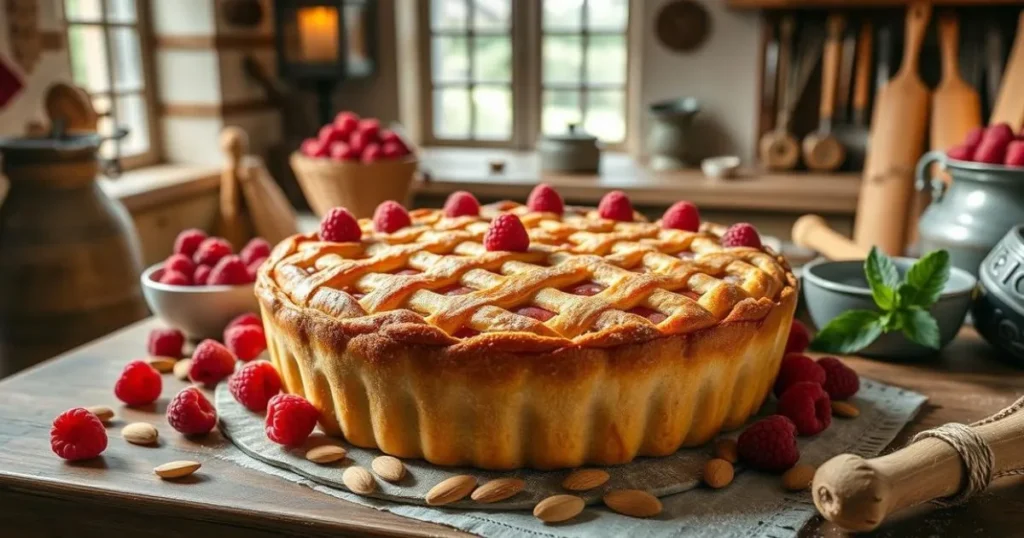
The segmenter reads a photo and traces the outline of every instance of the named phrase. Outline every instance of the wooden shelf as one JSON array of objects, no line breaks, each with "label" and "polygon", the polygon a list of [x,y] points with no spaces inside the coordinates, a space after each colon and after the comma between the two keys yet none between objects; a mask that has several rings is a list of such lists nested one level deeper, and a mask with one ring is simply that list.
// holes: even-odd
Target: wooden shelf
[{"label": "wooden shelf", "polygon": [[[849,9],[866,8],[893,8],[902,7],[909,4],[914,0],[726,0],[727,7],[738,9],[812,9],[835,8]],[[970,7],[1001,6],[1020,5],[1020,0],[931,0],[929,4],[936,5]]]}]

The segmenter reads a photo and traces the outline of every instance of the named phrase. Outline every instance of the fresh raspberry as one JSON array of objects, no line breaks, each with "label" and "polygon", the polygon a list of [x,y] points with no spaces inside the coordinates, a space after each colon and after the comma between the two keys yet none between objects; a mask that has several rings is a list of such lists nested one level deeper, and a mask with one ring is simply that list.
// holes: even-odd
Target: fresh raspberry
[{"label": "fresh raspberry", "polygon": [[183,230],[176,238],[173,250],[173,254],[181,254],[188,257],[192,257],[201,244],[208,236],[204,231],[195,228]]},{"label": "fresh raspberry", "polygon": [[527,200],[527,206],[533,211],[554,213],[560,215],[564,213],[564,201],[557,191],[547,184],[541,183],[536,186],[531,192]]},{"label": "fresh raspberry", "polygon": [[241,314],[230,321],[224,331],[240,326],[252,326],[263,327],[262,320],[258,314],[249,312],[251,313]]},{"label": "fresh raspberry", "polygon": [[973,156],[974,161],[989,164],[1002,164],[1005,160],[1009,140],[995,139],[989,139],[987,136],[978,147]]},{"label": "fresh raspberry", "polygon": [[372,142],[367,144],[360,157],[361,163],[370,164],[382,160],[383,156],[383,151],[381,145],[374,142]]},{"label": "fresh raspberry", "polygon": [[737,442],[737,451],[741,460],[755,469],[774,472],[781,472],[795,465],[799,459],[799,451],[796,439],[796,428],[792,421],[782,415],[771,415],[747,427],[739,436]]},{"label": "fresh raspberry", "polygon": [[223,238],[215,237],[209,237],[201,243],[193,257],[193,261],[198,265],[208,265],[213,266],[224,257],[232,254],[233,250],[232,245]]},{"label": "fresh raspberry", "polygon": [[224,336],[226,347],[239,359],[245,363],[257,357],[268,348],[263,326],[243,325],[226,330]]},{"label": "fresh raspberry", "polygon": [[846,365],[839,359],[835,357],[822,357],[816,363],[824,370],[826,377],[823,387],[832,400],[845,400],[850,398],[858,392],[860,387],[858,374]]},{"label": "fresh raspberry", "polygon": [[779,397],[793,384],[806,381],[812,382],[822,385],[826,379],[826,373],[822,367],[811,358],[798,353],[785,355],[782,361],[774,387],[775,396]]},{"label": "fresh raspberry", "polygon": [[142,406],[152,403],[159,397],[162,390],[162,380],[159,372],[147,363],[140,360],[134,360],[127,364],[115,384],[114,391],[116,397],[129,406]]},{"label": "fresh raspberry", "polygon": [[379,139],[381,129],[379,120],[372,118],[369,118],[360,120],[358,127],[358,132],[362,133],[369,140],[375,141]]},{"label": "fresh raspberry", "polygon": [[618,221],[629,222],[634,220],[634,211],[631,203],[627,195],[621,191],[616,190],[610,192],[603,196],[598,205],[598,213],[603,218]]},{"label": "fresh raspberry", "polygon": [[234,372],[236,358],[230,350],[215,340],[208,339],[201,342],[196,348],[193,354],[188,374],[192,381],[211,386],[226,378]]},{"label": "fresh raspberry", "polygon": [[741,247],[762,248],[761,240],[756,228],[752,224],[746,223],[737,223],[728,228],[721,238],[721,244],[726,247]]},{"label": "fresh raspberry", "polygon": [[50,443],[52,451],[61,458],[71,461],[90,459],[98,456],[106,449],[108,442],[107,434],[101,421],[92,413],[83,408],[78,407],[67,410],[56,417],[52,424],[50,435]]},{"label": "fresh raspberry", "polygon": [[389,141],[381,143],[381,154],[384,159],[398,159],[410,154],[411,152],[407,146],[400,140],[395,141]]},{"label": "fresh raspberry", "polygon": [[279,374],[269,362],[263,361],[255,361],[244,366],[230,378],[228,386],[231,393],[238,402],[253,412],[262,412],[266,410],[269,400],[280,392],[282,386]]},{"label": "fresh raspberry", "polygon": [[165,271],[175,271],[187,275],[193,275],[196,266],[190,257],[183,254],[173,254],[165,261],[163,266]]},{"label": "fresh raspberry", "polygon": [[329,148],[325,145],[315,138],[306,138],[300,146],[301,153],[310,158],[319,158],[327,156]]},{"label": "fresh raspberry", "polygon": [[387,200],[378,205],[373,216],[373,222],[374,228],[377,232],[386,233],[393,233],[403,228],[411,225],[411,218],[405,208],[400,204],[392,200]]},{"label": "fresh raspberry", "polygon": [[252,261],[246,268],[248,277],[248,281],[255,282],[258,275],[258,271],[260,267],[265,262],[267,258],[260,258]]},{"label": "fresh raspberry", "polygon": [[489,251],[501,251],[524,252],[528,249],[531,240],[519,217],[506,213],[497,216],[491,223],[483,239],[484,246]]},{"label": "fresh raspberry", "polygon": [[183,349],[185,342],[185,335],[180,331],[175,329],[169,328],[162,329],[158,328],[151,331],[148,336],[147,343],[147,350],[149,355],[166,357],[179,358],[183,356]]},{"label": "fresh raspberry", "polygon": [[159,282],[163,284],[178,286],[190,286],[193,282],[191,276],[175,271],[163,270],[159,279]]},{"label": "fresh raspberry", "polygon": [[997,141],[1002,142],[1005,147],[1005,144],[1014,139],[1013,129],[1006,123],[1000,123],[988,126],[985,130],[981,139],[981,143]]},{"label": "fresh raspberry", "polygon": [[319,411],[309,402],[300,396],[289,394],[278,394],[270,399],[267,408],[265,430],[269,439],[277,443],[287,446],[296,446],[302,444],[312,432],[319,417]]},{"label": "fresh raspberry", "polygon": [[794,353],[802,353],[808,348],[810,341],[810,335],[806,326],[797,319],[793,319],[785,348],[785,354]]},{"label": "fresh raspberry", "polygon": [[203,286],[208,285],[211,272],[212,272],[212,267],[208,265],[198,265],[192,277],[193,284],[197,286]]},{"label": "fresh raspberry", "polygon": [[1006,155],[1003,163],[1008,166],[1024,167],[1024,140],[1018,140],[1010,143],[1007,147]]},{"label": "fresh raspberry", "polygon": [[166,413],[168,423],[177,431],[185,435],[196,435],[208,433],[217,425],[217,414],[214,407],[197,387],[186,387],[173,397],[168,405]]},{"label": "fresh raspberry", "polygon": [[208,281],[208,285],[240,285],[250,282],[249,275],[245,264],[237,255],[230,255],[221,259],[211,271]]},{"label": "fresh raspberry", "polygon": [[800,434],[805,436],[817,434],[829,427],[832,415],[831,399],[819,383],[808,381],[802,381],[790,385],[785,391],[779,400],[777,408],[778,413],[787,417],[792,420]]},{"label": "fresh raspberry", "polygon": [[698,209],[693,203],[686,201],[679,201],[672,205],[664,214],[662,220],[662,227],[665,229],[675,229],[694,232],[699,231],[700,217]]},{"label": "fresh raspberry", "polygon": [[971,161],[976,150],[977,146],[973,145],[968,145],[967,143],[954,146],[947,150],[947,156],[952,159],[964,161]]},{"label": "fresh raspberry", "polygon": [[348,143],[351,148],[357,155],[361,156],[366,148],[371,144],[377,141],[367,133],[358,130],[349,137]]},{"label": "fresh raspberry", "polygon": [[265,239],[257,237],[249,241],[242,249],[239,254],[243,262],[247,264],[247,265],[258,259],[269,257],[271,250],[271,246]]},{"label": "fresh raspberry", "polygon": [[357,161],[360,159],[360,155],[351,145],[344,142],[335,142],[330,149],[330,157],[335,160],[342,161]]},{"label": "fresh raspberry", "polygon": [[322,126],[318,133],[318,139],[321,144],[329,148],[336,142],[344,142],[347,138],[346,134],[341,130],[337,128],[332,124]]},{"label": "fresh raspberry", "polygon": [[984,128],[979,126],[971,129],[967,134],[964,141],[962,145],[973,147],[975,147],[980,144],[981,141],[985,132]]},{"label": "fresh raspberry", "polygon": [[357,130],[360,119],[358,115],[352,112],[346,111],[338,114],[334,119],[333,123],[338,130],[343,133],[346,139]]},{"label": "fresh raspberry", "polygon": [[338,242],[356,242],[361,240],[361,231],[358,222],[352,214],[345,208],[335,207],[328,211],[321,221],[319,233],[320,237],[323,241]]},{"label": "fresh raspberry", "polygon": [[451,218],[463,216],[478,216],[480,211],[480,205],[477,199],[470,193],[466,191],[457,191],[450,194],[444,205],[444,212],[446,216]]}]

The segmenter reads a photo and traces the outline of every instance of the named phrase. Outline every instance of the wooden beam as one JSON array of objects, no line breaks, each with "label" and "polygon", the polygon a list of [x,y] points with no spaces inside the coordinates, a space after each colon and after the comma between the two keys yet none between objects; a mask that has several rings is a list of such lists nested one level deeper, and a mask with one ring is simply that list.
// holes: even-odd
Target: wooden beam
[{"label": "wooden beam", "polygon": [[222,103],[182,103],[166,102],[160,104],[159,111],[161,116],[182,117],[226,117],[273,110],[274,106],[270,101],[264,98],[246,100]]},{"label": "wooden beam", "polygon": [[259,34],[257,35],[158,35],[153,37],[153,44],[156,49],[196,50],[222,50],[237,49],[274,48],[274,36],[269,34]]}]

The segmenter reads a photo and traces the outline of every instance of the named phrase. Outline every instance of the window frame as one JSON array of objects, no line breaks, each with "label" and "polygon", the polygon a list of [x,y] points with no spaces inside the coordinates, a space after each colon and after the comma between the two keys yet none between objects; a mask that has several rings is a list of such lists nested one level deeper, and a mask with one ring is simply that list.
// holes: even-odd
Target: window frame
[{"label": "window frame", "polygon": [[[408,34],[416,46],[411,58],[404,58],[399,43],[398,60],[400,77],[412,72],[411,79],[400,79],[400,92],[411,92],[402,100],[406,104],[401,111],[402,120],[412,136],[420,145],[438,147],[469,147],[532,150],[541,138],[544,88],[542,82],[543,61],[542,44],[545,33],[542,24],[542,0],[512,0],[510,19],[510,38],[512,42],[512,80],[511,84],[513,113],[510,140],[482,140],[441,138],[434,135],[432,40],[434,33],[431,25],[430,0],[417,0],[414,18],[397,16],[399,36]],[[615,143],[601,143],[605,150],[638,152],[640,96],[639,87],[642,11],[633,1],[627,3],[627,17],[622,34],[626,42],[625,80],[623,86],[623,115],[625,131],[622,141]],[[590,86],[581,80],[573,89],[584,95]],[[583,36],[596,35],[585,28],[571,34]],[[584,46],[582,62],[586,62]],[[597,31],[596,36],[609,33]]]},{"label": "window frame", "polygon": [[[100,97],[106,97],[111,102],[109,114],[113,117],[117,117],[116,104],[117,99],[130,95],[139,95],[143,100],[147,116],[147,127],[149,146],[145,152],[125,157],[118,149],[118,156],[122,170],[129,170],[152,165],[162,162],[162,141],[159,127],[157,99],[155,91],[155,82],[153,55],[153,44],[149,6],[149,2],[145,0],[133,0],[136,15],[135,22],[109,21],[107,14],[108,8],[106,0],[98,0],[100,12],[98,20],[70,20],[67,15],[65,0],[60,0],[60,6],[68,55],[69,73],[73,68],[70,30],[74,27],[100,27],[104,33],[105,56],[104,60],[108,66],[108,89],[104,91],[90,92],[84,89],[91,100]],[[116,90],[114,81],[113,54],[111,32],[112,28],[129,28],[134,30],[137,35],[140,51],[142,86],[141,90]]]}]

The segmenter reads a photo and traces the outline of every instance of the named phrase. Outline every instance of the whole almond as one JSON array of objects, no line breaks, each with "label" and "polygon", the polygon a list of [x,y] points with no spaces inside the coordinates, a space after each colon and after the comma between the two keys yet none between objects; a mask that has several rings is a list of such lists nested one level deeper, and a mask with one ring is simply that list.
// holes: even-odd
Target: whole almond
[{"label": "whole almond", "polygon": [[201,464],[196,461],[180,460],[182,461],[174,461],[163,464],[153,469],[154,473],[165,479],[170,479],[181,478],[192,474],[200,468]]},{"label": "whole almond", "polygon": [[158,356],[148,357],[146,362],[160,373],[167,373],[172,372],[177,362],[174,358]]},{"label": "whole almond", "polygon": [[545,498],[534,507],[533,514],[535,517],[546,523],[555,523],[565,521],[573,518],[582,512],[585,506],[584,500],[577,496],[565,494],[560,494]]},{"label": "whole almond", "polygon": [[662,504],[658,498],[642,490],[628,489],[608,491],[603,497],[604,504],[614,511],[624,515],[635,517],[650,517],[659,514],[662,510]]},{"label": "whole almond", "polygon": [[126,425],[121,432],[122,436],[127,442],[138,445],[151,445],[156,443],[159,437],[158,430],[151,424],[143,422],[137,422]]},{"label": "whole almond", "polygon": [[342,476],[342,481],[352,492],[363,495],[367,495],[373,493],[376,489],[376,482],[370,472],[363,468],[358,466],[353,466],[346,469]]},{"label": "whole almond", "polygon": [[831,403],[833,415],[845,418],[855,418],[859,416],[860,412],[858,408],[852,403],[844,401],[833,401]]},{"label": "whole almond", "polygon": [[714,445],[713,457],[724,460],[730,463],[736,463],[738,460],[737,442],[735,439],[727,438],[721,438],[716,441]]},{"label": "whole almond", "polygon": [[430,489],[425,496],[425,500],[428,505],[434,506],[445,505],[462,499],[471,493],[477,484],[475,477],[467,475],[458,475],[449,478],[439,483]]},{"label": "whole almond", "polygon": [[173,373],[174,377],[180,380],[187,381],[188,379],[188,375],[191,364],[191,359],[181,359],[176,362],[173,366]]},{"label": "whole almond", "polygon": [[714,489],[722,488],[730,484],[734,477],[734,469],[732,464],[726,459],[715,458],[708,461],[704,467],[703,478],[705,484]]},{"label": "whole almond", "polygon": [[587,491],[598,487],[606,483],[609,479],[609,475],[606,471],[599,469],[580,469],[573,472],[566,477],[561,484],[564,489],[571,491]]},{"label": "whole almond", "polygon": [[477,488],[472,492],[471,497],[474,501],[481,503],[491,503],[503,500],[512,497],[524,489],[525,483],[523,480],[515,478],[500,478],[489,481]]},{"label": "whole almond", "polygon": [[332,463],[344,459],[347,455],[347,451],[342,447],[330,444],[325,444],[311,449],[305,453],[306,459],[315,463],[322,464]]},{"label": "whole almond", "polygon": [[401,460],[392,456],[384,455],[376,458],[372,461],[371,466],[373,472],[383,479],[389,482],[399,482],[405,475],[406,470]]},{"label": "whole almond", "polygon": [[803,464],[799,464],[786,471],[782,476],[782,483],[785,490],[792,491],[801,491],[809,488],[813,479],[816,469],[812,466]]},{"label": "whole almond", "polygon": [[86,407],[85,409],[96,416],[101,422],[106,423],[112,420],[114,416],[114,411],[109,407],[100,405],[102,406],[94,406]]}]

